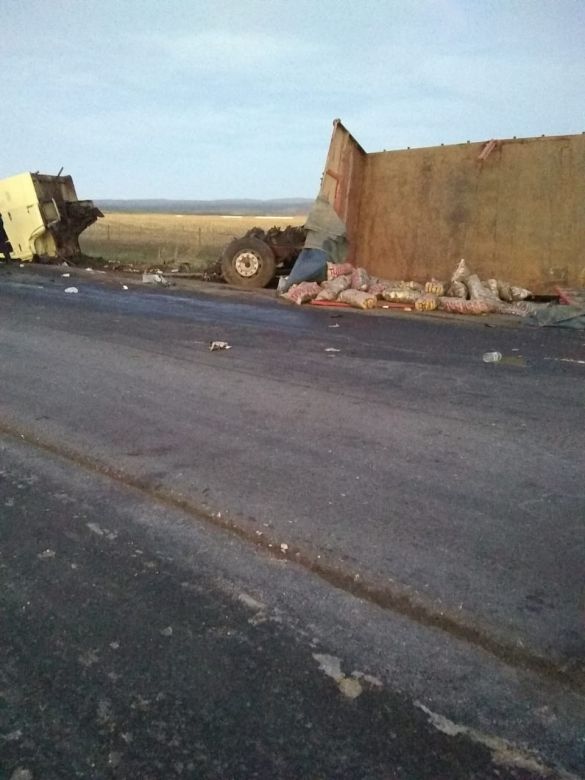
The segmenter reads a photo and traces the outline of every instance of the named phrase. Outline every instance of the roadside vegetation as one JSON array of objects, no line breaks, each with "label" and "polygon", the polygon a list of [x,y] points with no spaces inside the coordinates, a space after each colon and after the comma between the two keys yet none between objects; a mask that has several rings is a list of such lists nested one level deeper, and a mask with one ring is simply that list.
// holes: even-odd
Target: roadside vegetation
[{"label": "roadside vegetation", "polygon": [[106,212],[104,218],[99,220],[81,235],[80,243],[83,254],[102,259],[110,263],[132,266],[175,266],[184,265],[195,271],[202,271],[214,264],[219,258],[222,249],[233,237],[242,237],[253,225],[267,229],[273,226],[302,225],[306,215],[290,216],[259,216],[172,214]]}]

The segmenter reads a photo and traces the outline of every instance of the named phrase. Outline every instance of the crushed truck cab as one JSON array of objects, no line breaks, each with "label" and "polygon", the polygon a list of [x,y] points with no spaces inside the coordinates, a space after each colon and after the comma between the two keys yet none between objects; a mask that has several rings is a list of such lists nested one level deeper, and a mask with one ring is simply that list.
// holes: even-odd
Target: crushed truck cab
[{"label": "crushed truck cab", "polygon": [[29,261],[36,259],[68,259],[80,254],[79,239],[80,233],[104,215],[90,200],[78,200],[71,176],[58,176],[35,173],[23,173],[0,181],[0,254],[16,260]]}]

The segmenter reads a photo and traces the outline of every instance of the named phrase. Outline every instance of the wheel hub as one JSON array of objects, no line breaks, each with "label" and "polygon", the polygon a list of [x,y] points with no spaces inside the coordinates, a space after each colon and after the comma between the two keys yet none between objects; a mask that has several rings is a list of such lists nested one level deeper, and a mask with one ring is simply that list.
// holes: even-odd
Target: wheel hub
[{"label": "wheel hub", "polygon": [[239,275],[245,278],[251,277],[258,273],[261,263],[260,258],[253,252],[249,250],[246,250],[239,253],[234,259],[234,266]]}]

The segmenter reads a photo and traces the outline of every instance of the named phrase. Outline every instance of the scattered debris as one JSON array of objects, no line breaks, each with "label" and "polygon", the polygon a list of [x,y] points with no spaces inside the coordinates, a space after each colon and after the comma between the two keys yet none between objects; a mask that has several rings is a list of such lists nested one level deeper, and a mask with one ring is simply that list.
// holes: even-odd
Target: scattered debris
[{"label": "scattered debris", "polygon": [[357,698],[363,691],[362,686],[358,680],[353,678],[344,677],[338,684],[340,691],[347,697],[351,699]]},{"label": "scattered debris", "polygon": [[319,654],[313,653],[313,657],[319,665],[319,668],[336,682],[341,693],[345,696],[351,699],[357,698],[363,691],[363,687],[357,678],[355,673],[348,677],[341,670],[341,662],[338,657],[326,654]]},{"label": "scattered debris", "polygon": [[65,288],[64,292],[67,294],[76,294],[79,292],[77,287],[67,287],[69,288]]},{"label": "scattered debris", "polygon": [[337,348],[329,347],[324,349],[325,352],[333,353],[337,353],[341,352],[341,350]]},{"label": "scattered debris", "polygon": [[0,736],[1,739],[5,742],[12,742],[19,741],[22,737],[23,733],[21,729],[16,730]]},{"label": "scattered debris", "polygon": [[495,764],[522,769],[542,777],[561,778],[565,780],[578,780],[577,776],[556,767],[552,768],[548,767],[541,762],[540,757],[526,750],[522,750],[503,738],[484,733],[474,728],[459,724],[440,714],[434,712],[418,700],[414,705],[426,715],[430,724],[438,731],[451,737],[456,737],[463,735],[475,743],[481,745],[489,750]]},{"label": "scattered debris", "polygon": [[246,606],[251,609],[260,611],[265,609],[266,605],[258,601],[248,594],[244,592],[238,593],[238,600]]},{"label": "scattered debris", "polygon": [[36,556],[41,560],[54,558],[56,554],[55,551],[51,550],[52,549],[47,549],[40,553]]},{"label": "scattered debris", "polygon": [[329,328],[338,328],[341,326],[337,323],[332,324],[328,325]]},{"label": "scattered debris", "polygon": [[144,272],[142,275],[142,282],[145,284],[149,284],[165,286],[169,286],[170,282],[164,277],[162,273],[150,273]]},{"label": "scattered debris", "polygon": [[68,278],[72,275],[69,273],[64,273],[60,275],[64,278]]},{"label": "scattered debris", "polygon": [[499,363],[502,359],[502,354],[496,350],[491,352],[487,352],[483,354],[482,359],[484,363]]},{"label": "scattered debris", "polygon": [[585,360],[565,358],[544,357],[544,360],[554,361],[559,362],[572,363],[576,364],[585,365]]},{"label": "scattered debris", "polygon": [[341,662],[338,657],[326,654],[315,654],[314,652],[313,657],[319,665],[319,667],[325,674],[338,682],[345,677],[341,670]]},{"label": "scattered debris", "polygon": [[87,668],[91,667],[93,664],[98,663],[100,659],[96,650],[91,649],[78,656],[78,662],[83,666]]},{"label": "scattered debris", "polygon": [[90,522],[85,524],[93,533],[99,536],[104,537],[111,541],[115,540],[119,534],[106,528],[101,527],[98,523]]},{"label": "scattered debris", "polygon": [[167,626],[167,627],[161,630],[160,633],[162,636],[169,637],[173,635],[173,629],[171,626]]},{"label": "scattered debris", "polygon": [[209,345],[209,350],[210,352],[222,350],[228,350],[232,348],[228,342],[224,341],[211,341]]},{"label": "scattered debris", "polygon": [[128,285],[124,285],[126,284],[122,285],[122,289],[124,290],[128,290],[129,289]]},{"label": "scattered debris", "polygon": [[14,770],[14,771],[10,776],[9,780],[33,780],[33,775],[31,771],[27,769],[19,767]]}]

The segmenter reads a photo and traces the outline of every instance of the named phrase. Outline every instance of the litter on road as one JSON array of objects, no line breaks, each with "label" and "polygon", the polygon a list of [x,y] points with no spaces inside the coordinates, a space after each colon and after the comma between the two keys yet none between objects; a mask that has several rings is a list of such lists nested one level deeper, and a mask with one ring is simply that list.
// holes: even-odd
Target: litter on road
[{"label": "litter on road", "polygon": [[68,278],[70,277],[70,273],[63,273],[61,276],[64,278]]},{"label": "litter on road", "polygon": [[227,350],[231,349],[231,345],[225,341],[212,341],[209,345],[209,350],[210,352],[222,350]]},{"label": "litter on road", "polygon": [[170,282],[164,277],[162,273],[148,273],[144,272],[142,276],[142,282],[145,284],[149,284],[165,286],[169,286]]},{"label": "litter on road", "polygon": [[63,291],[67,294],[76,294],[79,292],[77,287],[68,287]]},{"label": "litter on road", "polygon": [[484,363],[496,363],[502,361],[502,354],[496,350],[491,352],[487,352],[483,354],[482,359]]}]

